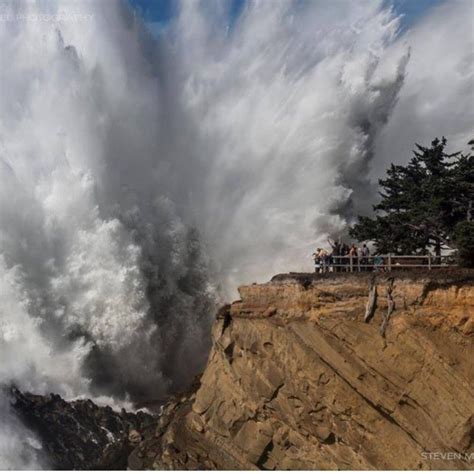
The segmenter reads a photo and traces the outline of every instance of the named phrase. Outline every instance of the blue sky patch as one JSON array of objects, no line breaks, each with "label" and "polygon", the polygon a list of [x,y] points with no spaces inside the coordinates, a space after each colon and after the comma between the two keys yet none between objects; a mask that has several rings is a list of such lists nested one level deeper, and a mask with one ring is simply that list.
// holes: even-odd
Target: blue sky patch
[{"label": "blue sky patch", "polygon": [[[146,23],[151,25],[153,31],[159,31],[164,28],[176,14],[177,10],[177,0],[128,0],[130,4],[144,20]],[[401,29],[405,30],[409,28],[429,12],[430,9],[446,1],[447,0],[385,0],[386,5],[392,4],[397,14],[403,14]],[[231,3],[229,11],[229,26],[232,26],[241,13],[247,0],[230,0]]]}]

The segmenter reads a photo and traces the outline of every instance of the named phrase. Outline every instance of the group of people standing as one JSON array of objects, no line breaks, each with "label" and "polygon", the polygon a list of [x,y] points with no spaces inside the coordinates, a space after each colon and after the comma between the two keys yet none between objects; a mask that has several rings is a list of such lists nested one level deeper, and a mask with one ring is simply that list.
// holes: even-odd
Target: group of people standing
[{"label": "group of people standing", "polygon": [[[328,239],[328,242],[331,248],[329,252],[323,248],[317,248],[312,255],[314,260],[316,272],[324,273],[330,271],[338,272],[345,271],[351,271],[353,265],[357,265],[361,271],[367,271],[369,262],[370,252],[369,248],[365,243],[358,249],[355,244],[348,245],[340,239],[335,241]],[[381,265],[374,260],[374,264]],[[383,260],[381,264],[383,265]]]}]

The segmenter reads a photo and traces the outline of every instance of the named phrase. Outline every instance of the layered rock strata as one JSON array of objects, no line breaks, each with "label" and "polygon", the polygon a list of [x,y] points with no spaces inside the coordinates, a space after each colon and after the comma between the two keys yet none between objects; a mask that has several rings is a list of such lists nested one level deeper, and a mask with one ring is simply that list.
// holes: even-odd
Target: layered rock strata
[{"label": "layered rock strata", "polygon": [[221,309],[213,327],[213,348],[198,387],[173,399],[165,406],[159,424],[147,434],[129,457],[129,468],[136,469],[466,469],[474,467],[474,274],[460,271],[449,274],[441,272],[422,275],[398,274],[361,275],[341,274],[319,276],[300,274],[279,275],[266,284],[239,287],[241,299]]}]

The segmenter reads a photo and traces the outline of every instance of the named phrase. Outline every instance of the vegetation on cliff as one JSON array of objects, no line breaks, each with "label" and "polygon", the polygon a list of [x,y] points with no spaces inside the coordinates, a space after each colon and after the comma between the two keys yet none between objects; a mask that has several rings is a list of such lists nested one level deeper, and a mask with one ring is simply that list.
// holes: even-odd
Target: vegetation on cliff
[{"label": "vegetation on cliff", "polygon": [[359,216],[358,221],[350,230],[350,235],[360,241],[367,240],[373,241],[378,251],[383,253],[414,254],[425,254],[430,249],[434,249],[436,255],[440,255],[443,249],[458,249],[462,265],[472,265],[474,260],[473,229],[472,221],[474,217],[474,156],[460,153],[446,154],[447,140],[443,137],[440,141],[437,137],[431,144],[431,148],[417,145],[413,157],[406,166],[392,164],[388,170],[385,178],[379,180],[381,201],[374,207],[375,217]]}]

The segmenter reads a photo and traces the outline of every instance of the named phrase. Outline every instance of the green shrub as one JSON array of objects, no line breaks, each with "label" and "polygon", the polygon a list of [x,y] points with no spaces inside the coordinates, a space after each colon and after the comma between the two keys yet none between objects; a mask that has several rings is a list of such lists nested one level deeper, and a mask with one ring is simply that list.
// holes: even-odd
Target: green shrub
[{"label": "green shrub", "polygon": [[466,267],[474,267],[474,221],[462,221],[456,225],[454,235],[455,244],[458,250],[459,265]]}]

